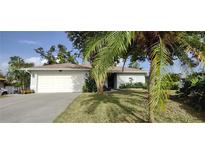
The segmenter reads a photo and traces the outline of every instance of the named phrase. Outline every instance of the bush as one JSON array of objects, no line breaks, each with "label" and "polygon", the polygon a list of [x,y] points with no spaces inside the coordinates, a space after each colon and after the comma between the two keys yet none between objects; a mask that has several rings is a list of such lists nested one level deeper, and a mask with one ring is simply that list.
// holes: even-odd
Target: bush
[{"label": "bush", "polygon": [[164,76],[163,77],[162,81],[164,85],[164,88],[165,86],[167,90],[178,90],[179,88],[180,75],[178,74],[173,73],[169,73]]},{"label": "bush", "polygon": [[166,89],[169,90],[178,90],[179,88],[179,82],[170,82],[166,84]]},{"label": "bush", "polygon": [[90,74],[86,74],[85,83],[82,90],[84,91],[82,92],[96,92],[97,90],[96,84],[93,78],[91,78]]},{"label": "bush", "polygon": [[193,74],[189,76],[182,82],[182,86],[179,90],[179,92],[178,92],[180,97],[186,99],[188,104],[189,104],[196,109],[202,111],[200,110],[205,110],[205,79],[204,75],[193,73],[195,74]]},{"label": "bush", "polygon": [[182,83],[182,87],[180,88],[178,93],[179,93],[181,97],[187,97],[191,92],[191,88],[192,82],[190,80],[186,79],[182,80],[182,81],[181,85]]},{"label": "bush", "polygon": [[122,84],[118,87],[121,89],[128,88],[146,88],[146,85],[140,82],[135,82],[137,83],[128,83]]},{"label": "bush", "polygon": [[204,102],[205,98],[205,78],[200,80],[196,83],[190,88],[191,104],[194,107],[199,110],[205,110],[205,100]]}]

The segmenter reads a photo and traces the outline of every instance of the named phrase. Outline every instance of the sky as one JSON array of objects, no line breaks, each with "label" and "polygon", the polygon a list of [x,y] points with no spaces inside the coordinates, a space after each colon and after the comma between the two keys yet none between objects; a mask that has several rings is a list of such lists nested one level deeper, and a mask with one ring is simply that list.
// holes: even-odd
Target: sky
[{"label": "sky", "polygon": [[[5,74],[8,67],[8,65],[9,57],[14,56],[19,56],[23,58],[26,62],[32,62],[37,66],[42,65],[45,61],[33,50],[36,48],[42,47],[46,50],[50,48],[53,45],[63,44],[64,45],[69,49],[73,49],[72,42],[70,42],[65,33],[66,32],[60,31],[30,31],[32,32],[27,31],[21,32],[22,31],[14,32],[16,31],[2,32],[0,30],[0,70]],[[177,60],[173,66],[169,68],[171,72],[180,73],[186,72],[186,68],[181,67],[180,63]],[[142,63],[140,63],[140,67],[145,70],[149,71],[149,63],[150,62],[146,61]],[[78,58],[79,63],[82,63],[82,59]],[[128,60],[127,65],[129,62]]]},{"label": "sky", "polygon": [[[43,47],[46,51],[50,46],[55,45],[61,44],[65,45],[68,49],[73,49],[72,44],[66,36],[65,32],[59,31],[46,32],[44,31],[40,32],[36,31],[31,32],[25,31],[27,32],[20,32],[11,31],[7,32],[0,32],[0,69],[4,72],[5,72],[8,66],[9,57],[14,56],[20,56],[28,62],[33,62],[37,65],[42,65],[43,62],[39,55],[33,50],[36,48]],[[80,58],[78,60],[81,62]]]}]

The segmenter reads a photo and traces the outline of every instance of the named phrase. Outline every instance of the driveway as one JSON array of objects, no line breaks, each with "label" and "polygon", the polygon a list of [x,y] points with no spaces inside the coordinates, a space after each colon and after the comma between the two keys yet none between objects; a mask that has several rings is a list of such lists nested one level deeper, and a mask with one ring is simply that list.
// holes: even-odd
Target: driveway
[{"label": "driveway", "polygon": [[53,122],[53,121],[59,114],[63,112],[66,108],[80,93],[53,93],[51,94],[38,94],[16,95],[11,95],[7,97],[0,98],[0,122],[15,123],[48,123]]}]

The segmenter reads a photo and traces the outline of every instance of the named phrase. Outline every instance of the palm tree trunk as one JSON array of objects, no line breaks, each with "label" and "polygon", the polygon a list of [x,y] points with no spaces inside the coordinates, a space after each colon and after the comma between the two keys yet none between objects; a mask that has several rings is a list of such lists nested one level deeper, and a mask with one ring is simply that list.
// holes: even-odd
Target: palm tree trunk
[{"label": "palm tree trunk", "polygon": [[102,95],[103,93],[103,85],[105,85],[100,82],[96,82],[97,89],[97,93],[98,95]]},{"label": "palm tree trunk", "polygon": [[98,93],[99,95],[103,95],[103,86],[100,86]]},{"label": "palm tree trunk", "polygon": [[148,101],[149,111],[149,115],[148,119],[150,123],[153,123],[154,121],[154,108],[153,110],[151,100],[152,98],[151,87],[154,83],[152,82],[155,82],[151,80],[152,78],[151,77],[153,69],[152,66],[152,61],[151,59],[150,65],[149,78],[148,93]]}]

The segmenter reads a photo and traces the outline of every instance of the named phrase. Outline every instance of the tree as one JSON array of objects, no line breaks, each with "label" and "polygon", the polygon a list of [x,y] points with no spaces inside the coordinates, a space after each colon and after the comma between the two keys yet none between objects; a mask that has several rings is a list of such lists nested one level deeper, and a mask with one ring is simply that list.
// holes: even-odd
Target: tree
[{"label": "tree", "polygon": [[7,79],[9,83],[16,86],[21,87],[24,89],[29,87],[30,81],[30,74],[22,70],[19,69],[24,68],[32,67],[35,65],[32,63],[26,63],[21,57],[17,56],[12,56],[14,57],[10,57],[9,66],[7,75]]},{"label": "tree", "polygon": [[55,56],[52,54],[54,53],[56,49],[55,50],[55,46],[51,46],[49,50],[47,51],[45,51],[42,47],[35,49],[33,49],[37,52],[35,53],[39,53],[41,57],[42,58],[47,60],[47,63],[45,64],[55,64],[56,62]]},{"label": "tree", "polygon": [[94,37],[96,37],[104,34],[107,32],[99,31],[92,31],[94,32],[90,31],[66,31],[65,34],[66,32],[67,36],[69,39],[73,44],[74,48],[79,50],[81,54],[82,51],[83,53],[84,48],[85,50],[86,44],[87,42]]},{"label": "tree", "polygon": [[75,52],[74,55],[71,55],[71,51],[68,51],[66,47],[63,45],[59,44],[58,47],[58,51],[56,52],[58,52],[56,60],[57,63],[71,63],[76,64],[78,63],[76,59],[77,55]]},{"label": "tree", "polygon": [[[54,46],[54,45],[49,48],[50,49],[46,51],[41,47],[34,50],[39,54],[40,54],[41,58],[46,60],[47,62],[46,61],[45,65],[54,64],[71,63],[75,64],[78,63],[76,59],[77,55],[76,53],[72,55],[71,53],[72,51],[67,50],[67,49],[64,45],[60,44],[56,46],[58,47]],[[57,53],[57,56],[53,55]]]},{"label": "tree", "polygon": [[141,69],[139,63],[137,61],[133,61],[132,63],[131,61],[128,67],[132,68]]},{"label": "tree", "polygon": [[[93,38],[99,38],[105,35],[108,32],[102,31],[71,31],[71,32],[69,31],[64,32],[66,33],[68,38],[72,43],[74,48],[78,50],[79,51],[78,56],[83,56],[84,58],[85,54],[85,50],[87,43],[91,43],[93,42]],[[96,52],[92,52],[92,56],[91,54],[87,60],[91,63],[92,66],[92,62],[93,62],[95,58],[97,53]]]},{"label": "tree", "polygon": [[166,67],[173,64],[173,60],[177,58],[187,65],[192,66],[196,66],[196,63],[188,56],[188,52],[192,54],[194,58],[205,63],[204,53],[205,49],[204,41],[202,39],[204,34],[200,32],[156,32],[158,31],[150,32],[128,32],[124,31],[122,32],[118,31],[116,32],[107,32],[107,34],[97,39],[93,37],[92,43],[88,43],[85,52],[85,58],[89,58],[92,53],[97,51],[97,56],[94,62],[95,66],[92,70],[92,73],[97,85],[98,94],[103,94],[102,85],[104,82],[108,72],[110,68],[114,65],[116,57],[123,57],[124,54],[129,51],[130,46],[133,46],[134,52],[130,54],[135,60],[148,59],[150,63],[149,82],[149,86],[148,90],[149,96],[148,100],[149,106],[149,121],[152,122],[154,121],[154,111],[163,108],[165,103],[167,99],[167,93],[165,83],[167,81],[165,77],[168,77]]}]

